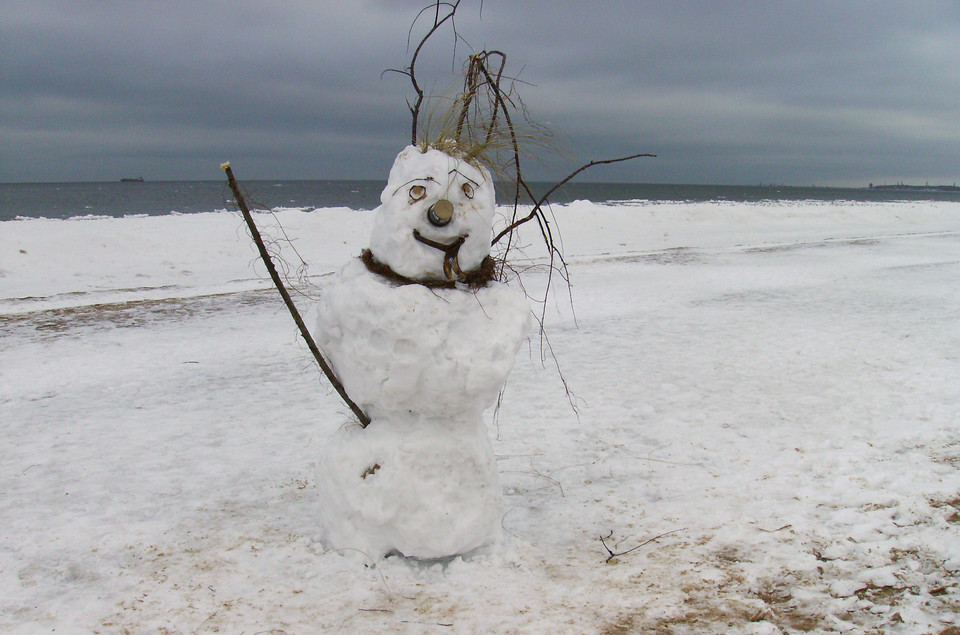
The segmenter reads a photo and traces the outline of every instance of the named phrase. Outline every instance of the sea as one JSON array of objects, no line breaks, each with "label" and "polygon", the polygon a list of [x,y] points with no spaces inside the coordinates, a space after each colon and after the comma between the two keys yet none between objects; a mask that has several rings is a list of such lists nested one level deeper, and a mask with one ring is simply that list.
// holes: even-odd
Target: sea
[{"label": "sea", "polygon": [[[89,216],[120,217],[138,215],[192,214],[235,208],[232,195],[225,181],[163,181],[48,183],[0,183],[0,222],[28,218],[47,218],[60,219]],[[730,201],[735,202],[789,201],[896,201],[909,200],[960,201],[960,191],[941,191],[930,189],[827,188],[768,185],[702,185],[574,182],[565,185],[549,197],[552,204],[581,200],[614,204],[627,201],[678,202]],[[299,208],[304,209],[343,207],[358,210],[370,210],[379,205],[379,196],[385,182],[381,180],[271,180],[242,182],[248,204],[255,209]],[[532,183],[531,188],[538,197],[548,191],[552,183]]]}]

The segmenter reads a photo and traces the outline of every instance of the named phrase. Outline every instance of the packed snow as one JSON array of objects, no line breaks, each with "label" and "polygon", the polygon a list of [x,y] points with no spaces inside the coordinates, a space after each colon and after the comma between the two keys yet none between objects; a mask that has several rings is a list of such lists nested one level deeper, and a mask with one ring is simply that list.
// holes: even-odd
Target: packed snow
[{"label": "packed snow", "polygon": [[[489,173],[434,149],[423,152],[411,145],[398,154],[376,210],[370,252],[363,260],[355,258],[319,290],[315,339],[351,398],[371,420],[366,429],[348,425],[324,441],[316,481],[323,503],[321,521],[324,544],[330,548],[359,550],[376,559],[391,553],[423,560],[465,555],[496,542],[501,534],[502,499],[495,456],[482,413],[494,405],[532,322],[526,300],[520,292],[494,280],[479,288],[462,283],[451,288],[397,283],[396,273],[408,279],[448,284],[479,268],[490,252],[495,211],[494,185]],[[380,270],[388,265],[389,279]]]},{"label": "packed snow", "polygon": [[[8,221],[0,227],[0,565],[0,629],[4,632],[388,632],[943,633],[960,626],[960,206],[952,203],[578,203],[553,208],[572,280],[572,307],[561,282],[546,306],[546,339],[530,329],[496,412],[485,412],[502,490],[501,539],[469,555],[428,562],[328,547],[320,527],[325,501],[317,470],[327,442],[349,423],[348,411],[325,383],[262,270],[239,216],[226,212],[178,216]],[[366,246],[374,214],[340,209],[257,214],[309,307],[330,277]],[[534,227],[515,254],[532,307],[547,278]]]},{"label": "packed snow", "polygon": [[[444,279],[443,259],[415,239],[411,230],[417,230],[427,238],[442,243],[450,242],[454,237],[463,236],[465,240],[458,250],[458,262],[464,271],[476,270],[490,251],[492,221],[495,213],[495,188],[490,172],[432,148],[423,153],[415,146],[407,146],[397,157],[392,167],[377,210],[370,240],[370,249],[378,261],[390,267],[396,274],[415,279]],[[431,211],[438,199],[450,202],[452,215],[439,225],[428,219],[428,207]]]}]

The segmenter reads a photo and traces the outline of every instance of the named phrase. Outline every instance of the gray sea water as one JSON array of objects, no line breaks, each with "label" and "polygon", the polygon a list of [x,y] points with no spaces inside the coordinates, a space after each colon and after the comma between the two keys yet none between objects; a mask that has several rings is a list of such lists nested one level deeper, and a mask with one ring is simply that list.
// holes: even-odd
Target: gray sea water
[{"label": "gray sea water", "polygon": [[[0,183],[0,222],[20,218],[67,218],[92,215],[108,216],[184,214],[234,209],[233,198],[225,181],[147,181],[141,182],[27,183]],[[771,186],[649,184],[575,182],[566,185],[549,197],[552,203],[562,203],[580,199],[599,203],[634,200],[699,202],[717,200],[752,202],[771,200],[860,201],[931,200],[960,201],[960,192],[953,191]],[[372,209],[379,205],[379,195],[385,181],[375,180],[361,181],[279,180],[242,182],[249,205],[257,209],[344,207],[355,209]],[[538,197],[548,191],[552,183],[532,183],[532,189]]]}]

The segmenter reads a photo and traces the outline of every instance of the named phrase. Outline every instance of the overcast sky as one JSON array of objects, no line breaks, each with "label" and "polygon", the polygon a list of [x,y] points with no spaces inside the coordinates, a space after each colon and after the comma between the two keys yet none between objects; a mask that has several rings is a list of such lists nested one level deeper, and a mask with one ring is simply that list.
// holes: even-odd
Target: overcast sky
[{"label": "overcast sky", "polygon": [[[459,61],[472,51],[494,48],[507,52],[509,69],[527,83],[520,91],[534,118],[549,124],[578,162],[639,152],[656,152],[660,157],[593,169],[584,180],[684,183],[860,185],[897,182],[960,182],[960,1],[776,1],[483,0],[463,0],[457,16]],[[384,179],[395,155],[409,140],[410,119],[405,102],[413,94],[406,77],[381,71],[409,63],[408,28],[424,2],[413,0],[346,0],[22,1],[0,1],[0,182],[109,180],[141,175],[151,180],[220,179],[219,162],[230,159],[240,179]],[[453,84],[453,35],[447,30],[434,39],[417,71],[428,89],[441,93]],[[561,177],[569,164],[553,158],[540,175]]]}]

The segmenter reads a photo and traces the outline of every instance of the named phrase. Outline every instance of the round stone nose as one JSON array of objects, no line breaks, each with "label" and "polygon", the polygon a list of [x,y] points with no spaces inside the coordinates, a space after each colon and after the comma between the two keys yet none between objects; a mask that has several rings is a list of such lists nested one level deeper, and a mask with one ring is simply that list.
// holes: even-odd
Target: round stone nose
[{"label": "round stone nose", "polygon": [[454,208],[452,203],[448,200],[444,199],[440,199],[427,210],[428,221],[435,226],[441,227],[447,225],[452,219]]}]

